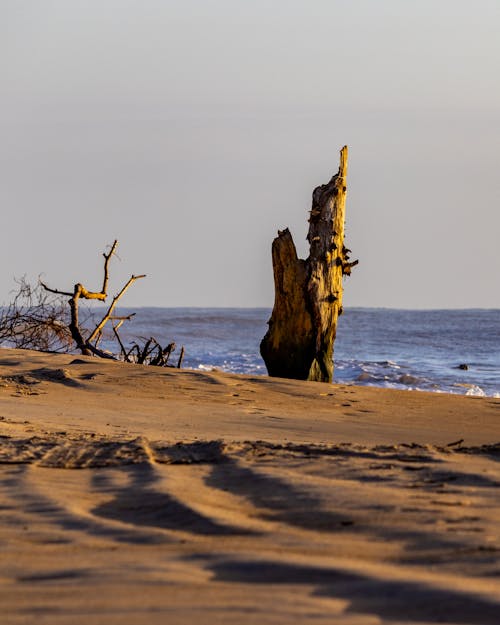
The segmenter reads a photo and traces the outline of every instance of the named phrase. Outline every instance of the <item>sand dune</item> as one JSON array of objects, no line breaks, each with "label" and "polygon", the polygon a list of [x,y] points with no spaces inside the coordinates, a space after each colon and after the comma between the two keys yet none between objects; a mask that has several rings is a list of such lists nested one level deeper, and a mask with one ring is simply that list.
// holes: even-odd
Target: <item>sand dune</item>
[{"label": "sand dune", "polygon": [[299,623],[330,624],[417,623],[498,624],[500,620],[500,464],[500,400],[340,386],[213,373],[154,369],[71,356],[0,350],[0,519],[2,624],[76,624]]}]

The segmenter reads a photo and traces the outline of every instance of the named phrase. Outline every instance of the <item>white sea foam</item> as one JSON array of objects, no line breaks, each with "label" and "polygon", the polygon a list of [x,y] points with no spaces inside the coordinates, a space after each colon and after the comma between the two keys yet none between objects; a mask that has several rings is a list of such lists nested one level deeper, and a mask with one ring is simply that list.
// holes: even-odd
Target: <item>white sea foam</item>
[{"label": "white sea foam", "polygon": [[470,396],[484,397],[486,394],[482,388],[476,385],[470,385],[470,388],[466,391],[465,395]]}]

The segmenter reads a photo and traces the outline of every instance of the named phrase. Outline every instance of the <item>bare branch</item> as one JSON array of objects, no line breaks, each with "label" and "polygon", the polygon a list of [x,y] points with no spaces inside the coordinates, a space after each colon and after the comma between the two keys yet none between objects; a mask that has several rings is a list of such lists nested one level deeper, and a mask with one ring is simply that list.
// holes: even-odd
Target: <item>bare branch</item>
[{"label": "bare branch", "polygon": [[73,297],[73,293],[62,291],[48,287],[43,281],[39,280],[39,284],[47,291],[54,294],[67,296],[68,297]]},{"label": "bare branch", "polygon": [[163,357],[163,365],[166,366],[168,362],[170,356],[173,351],[175,350],[176,346],[175,342],[172,342],[164,348],[162,355]]},{"label": "bare branch", "polygon": [[93,354],[100,357],[105,359],[116,360],[116,357],[111,353],[110,352],[99,349],[94,346],[90,344],[86,344],[87,349]]},{"label": "bare branch", "polygon": [[184,346],[182,346],[180,354],[177,365],[177,368],[180,369],[181,367],[185,352]]},{"label": "bare branch", "polygon": [[107,289],[109,278],[109,262],[111,258],[115,253],[118,243],[115,239],[108,254],[104,253],[103,254],[105,260],[104,265],[104,273],[102,290],[99,292],[93,292],[89,291],[80,283],[75,286],[75,292],[79,290],[79,296],[85,299],[89,300],[93,299],[101,301],[105,301],[107,297]]},{"label": "bare branch", "polygon": [[114,309],[118,301],[132,284],[137,280],[146,277],[144,273],[143,275],[132,275],[128,281],[121,290],[114,298],[106,313],[88,338],[87,341],[89,343],[94,340],[97,335],[102,329],[112,315]]},{"label": "bare branch", "polygon": [[[142,350],[138,355],[138,361],[137,359],[138,364],[144,364],[146,361],[151,352],[150,347],[153,342],[156,343],[156,342],[151,336],[146,342]],[[153,344],[153,348],[154,350],[154,346]]]},{"label": "bare branch", "polygon": [[72,336],[78,348],[85,355],[91,355],[92,351],[85,340],[80,329],[79,318],[79,310],[78,306],[80,293],[78,287],[82,285],[77,284],[75,287],[75,292],[73,296],[69,301],[69,303],[71,314],[71,320],[69,327]]},{"label": "bare branch", "polygon": [[122,322],[128,320],[132,319],[136,314],[135,312],[133,313],[128,314],[130,315],[120,316],[110,316],[109,320],[118,320]]},{"label": "bare branch", "polygon": [[[36,287],[32,287],[24,278],[17,282],[19,286],[12,303],[5,307],[0,307],[0,345],[5,344],[9,346],[50,351],[71,351],[75,344],[82,354],[117,360],[118,356],[98,346],[105,336],[104,331],[107,322],[111,321],[114,336],[120,347],[121,358],[128,362],[159,366],[174,366],[168,364],[169,357],[175,349],[175,342],[163,347],[153,336],[143,342],[142,347],[135,342],[129,350],[124,344],[118,332],[124,322],[133,318],[137,314],[117,315],[113,314],[118,301],[135,281],[146,275],[132,275],[113,299],[104,315],[91,332],[87,327],[91,317],[89,309],[82,322],[80,315],[80,299],[106,301],[109,276],[109,263],[117,248],[119,241],[115,240],[107,253],[103,253],[104,261],[104,274],[102,291],[98,293],[89,291],[79,282],[74,285],[73,293],[49,287],[40,278]],[[184,347],[176,366],[180,367],[184,353]]]},{"label": "bare branch", "polygon": [[122,325],[123,321],[122,319],[117,326],[113,325],[113,331],[118,342],[120,346],[121,352],[123,357],[126,362],[130,362],[129,356],[118,332],[119,327]]},{"label": "bare branch", "polygon": [[101,293],[103,293],[106,298],[107,294],[107,290],[109,275],[108,268],[110,259],[114,254],[118,244],[118,240],[115,239],[108,254],[102,253],[105,259],[104,266],[104,271],[103,284],[102,288]]}]

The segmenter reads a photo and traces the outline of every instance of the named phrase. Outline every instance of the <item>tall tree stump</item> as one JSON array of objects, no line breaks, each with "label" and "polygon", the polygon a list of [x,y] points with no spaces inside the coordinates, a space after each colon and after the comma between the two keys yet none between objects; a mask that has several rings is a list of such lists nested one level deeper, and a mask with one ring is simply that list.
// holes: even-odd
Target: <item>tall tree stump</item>
[{"label": "tall tree stump", "polygon": [[345,145],[340,152],[340,165],[338,171],[327,184],[318,187],[313,191],[307,240],[310,246],[309,257],[305,260],[298,258],[292,236],[288,229],[279,232],[272,245],[272,254],[275,288],[275,301],[267,332],[260,345],[260,350],[270,376],[298,379],[331,382],[333,377],[333,349],[338,317],[342,312],[343,276],[351,274],[351,269],[359,261],[349,262],[349,251],[344,244],[344,233],[347,163],[348,150]]}]

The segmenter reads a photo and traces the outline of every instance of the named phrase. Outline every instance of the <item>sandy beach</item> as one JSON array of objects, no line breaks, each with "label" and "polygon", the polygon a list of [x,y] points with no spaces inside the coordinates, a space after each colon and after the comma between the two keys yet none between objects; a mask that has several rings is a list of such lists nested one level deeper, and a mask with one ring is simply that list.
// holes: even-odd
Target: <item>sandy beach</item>
[{"label": "sandy beach", "polygon": [[2,625],[81,625],[312,623],[316,624],[441,623],[497,625],[500,621],[500,399],[322,384],[220,373],[142,367],[77,356],[2,349],[0,353],[0,542],[1,548],[0,593]]}]

